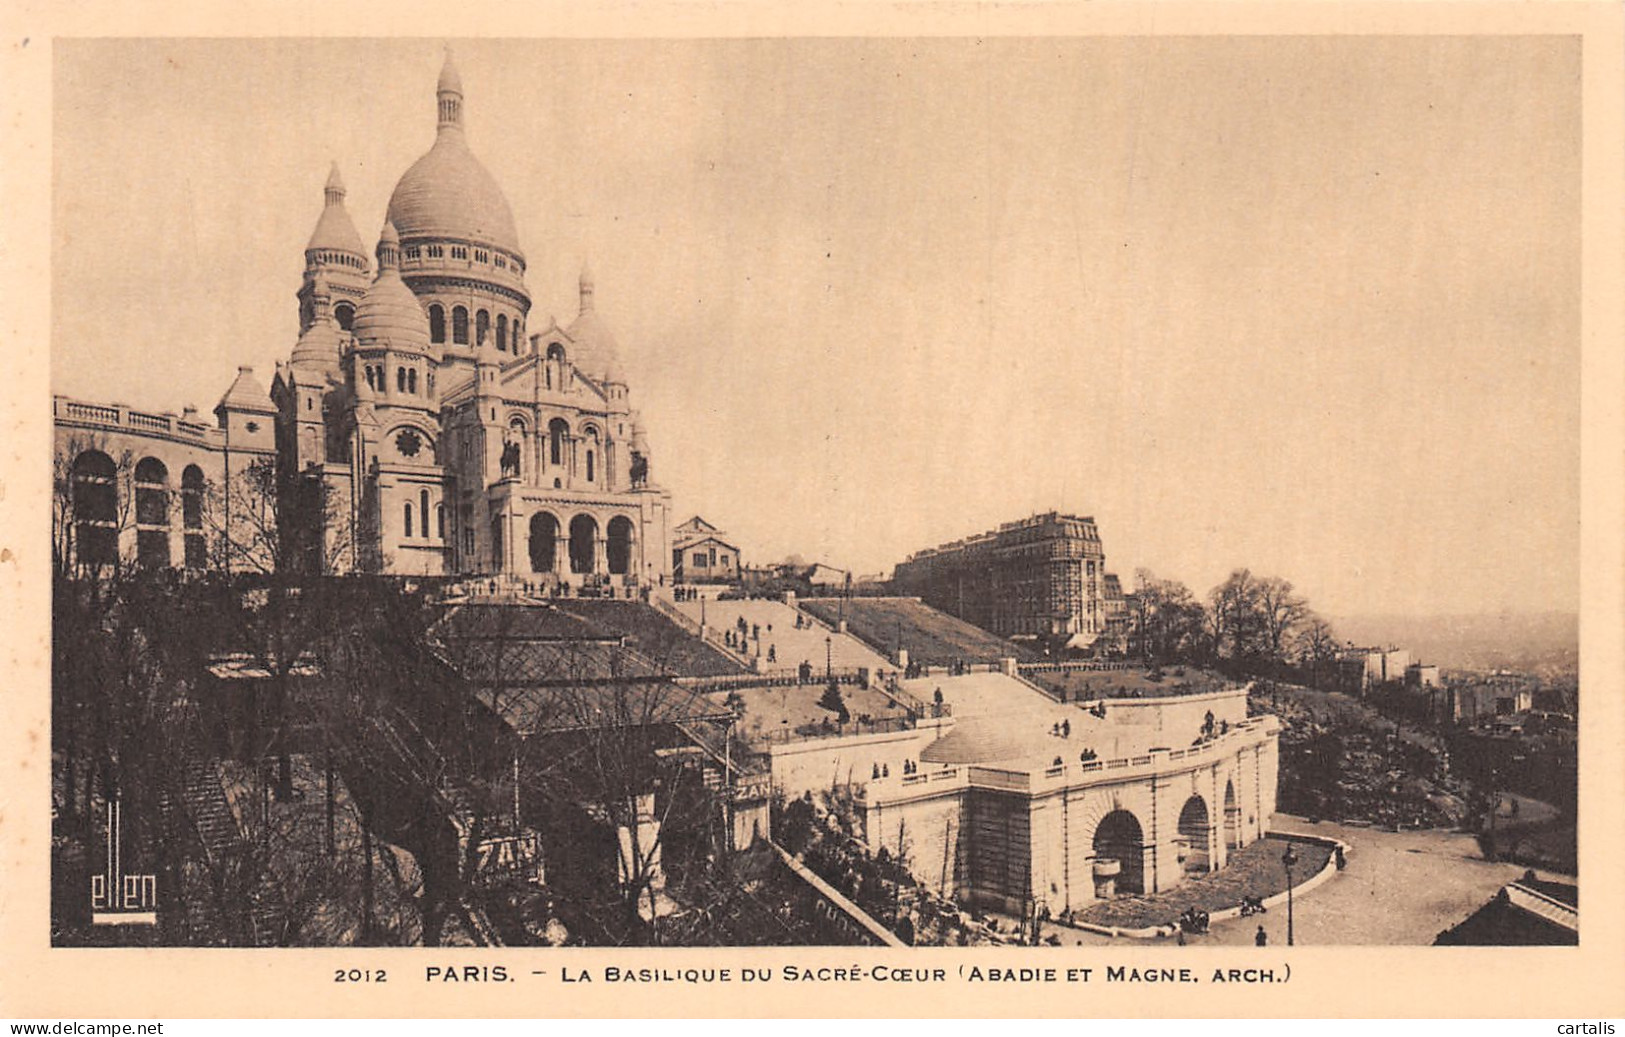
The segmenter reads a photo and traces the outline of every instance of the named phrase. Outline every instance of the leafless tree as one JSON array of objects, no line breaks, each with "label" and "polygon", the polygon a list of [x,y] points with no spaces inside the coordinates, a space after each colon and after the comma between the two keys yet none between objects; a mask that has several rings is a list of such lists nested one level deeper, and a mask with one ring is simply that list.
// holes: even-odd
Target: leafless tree
[{"label": "leafless tree", "polygon": [[1285,661],[1290,639],[1309,614],[1307,601],[1295,592],[1291,582],[1279,577],[1262,577],[1255,582],[1254,593],[1255,608],[1263,637],[1262,648],[1271,660],[1278,663]]}]

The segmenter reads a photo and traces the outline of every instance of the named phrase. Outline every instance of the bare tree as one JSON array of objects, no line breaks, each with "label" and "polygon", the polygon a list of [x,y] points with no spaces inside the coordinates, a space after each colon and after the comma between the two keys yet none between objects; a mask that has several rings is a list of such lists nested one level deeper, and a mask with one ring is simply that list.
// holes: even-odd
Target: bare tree
[{"label": "bare tree", "polygon": [[1286,661],[1286,652],[1290,638],[1309,614],[1307,601],[1295,592],[1291,582],[1279,577],[1262,577],[1255,582],[1254,595],[1256,612],[1263,637],[1262,649],[1273,663],[1279,664]]},{"label": "bare tree", "polygon": [[1325,669],[1336,658],[1337,642],[1332,628],[1322,617],[1306,609],[1303,620],[1296,633],[1294,645],[1297,662],[1300,667],[1309,670],[1311,683],[1315,687],[1320,687]]},{"label": "bare tree", "polygon": [[1247,568],[1234,570],[1229,577],[1210,592],[1208,615],[1209,626],[1208,631],[1215,655],[1240,662],[1256,657],[1262,646],[1263,623],[1260,612],[1258,582]]}]

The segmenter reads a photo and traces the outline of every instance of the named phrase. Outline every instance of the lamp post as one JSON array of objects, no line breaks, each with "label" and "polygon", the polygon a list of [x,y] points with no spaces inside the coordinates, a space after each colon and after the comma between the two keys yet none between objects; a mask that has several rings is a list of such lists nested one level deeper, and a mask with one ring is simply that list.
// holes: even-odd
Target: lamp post
[{"label": "lamp post", "polygon": [[832,679],[832,638],[826,635],[826,679]]},{"label": "lamp post", "polygon": [[1292,842],[1288,841],[1287,847],[1282,857],[1282,862],[1285,868],[1287,883],[1287,903],[1288,911],[1287,942],[1288,946],[1294,946],[1294,922],[1292,868],[1300,860],[1295,853]]}]

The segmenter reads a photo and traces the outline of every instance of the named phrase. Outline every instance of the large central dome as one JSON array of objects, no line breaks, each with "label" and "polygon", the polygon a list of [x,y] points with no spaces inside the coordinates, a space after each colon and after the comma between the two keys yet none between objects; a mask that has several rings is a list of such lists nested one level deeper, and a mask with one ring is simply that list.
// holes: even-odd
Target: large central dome
[{"label": "large central dome", "polygon": [[487,244],[517,254],[522,254],[510,205],[493,177],[468,148],[463,131],[461,83],[448,57],[438,87],[439,130],[434,146],[403,175],[391,196],[387,217],[405,242],[415,238],[450,238]]}]

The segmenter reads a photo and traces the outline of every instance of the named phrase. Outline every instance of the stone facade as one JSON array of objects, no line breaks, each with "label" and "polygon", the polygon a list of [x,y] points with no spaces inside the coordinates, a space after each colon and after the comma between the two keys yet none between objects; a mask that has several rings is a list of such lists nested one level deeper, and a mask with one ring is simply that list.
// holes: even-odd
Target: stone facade
[{"label": "stone facade", "polygon": [[1181,749],[1153,748],[1137,755],[1030,770],[1001,764],[924,767],[916,774],[869,783],[865,791],[865,837],[871,847],[903,854],[914,876],[940,893],[1019,914],[1028,898],[1058,914],[1122,893],[1167,891],[1191,874],[1222,868],[1232,851],[1264,837],[1276,801],[1279,723],[1271,716],[1242,721],[1211,741]]},{"label": "stone facade", "polygon": [[[303,546],[285,558],[322,570],[427,575],[508,575],[547,585],[614,594],[670,579],[670,495],[650,480],[650,452],[629,392],[616,341],[596,309],[593,275],[582,270],[578,317],[568,326],[532,327],[524,257],[506,198],[465,141],[462,80],[448,57],[437,87],[435,144],[397,183],[373,257],[369,257],[345,207],[346,192],[336,166],[324,186],[322,211],[304,253],[297,342],[267,389],[245,368],[221,402],[212,428],[187,415],[145,415],[121,406],[57,400],[57,446],[66,485],[81,487],[87,512],[109,512],[106,485],[117,489],[119,457],[132,458],[124,500],[133,499],[135,466],[141,466],[176,503],[183,473],[226,502],[242,496],[244,466],[256,460],[275,468],[273,491],[281,518]],[[61,543],[104,554],[113,518],[59,522]],[[188,547],[189,525],[173,522],[167,564],[202,568],[202,555]],[[246,547],[221,521],[210,528],[231,568],[251,568]],[[159,524],[146,522],[115,538],[122,558],[156,538]],[[160,562],[155,546],[144,559]]]},{"label": "stone facade", "polygon": [[893,578],[897,593],[919,597],[931,606],[1000,635],[1066,641],[1075,645],[1089,645],[1108,633],[1112,618],[1102,542],[1094,519],[1051,512],[1001,526],[995,530],[916,553],[897,567]]}]

